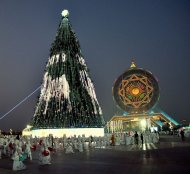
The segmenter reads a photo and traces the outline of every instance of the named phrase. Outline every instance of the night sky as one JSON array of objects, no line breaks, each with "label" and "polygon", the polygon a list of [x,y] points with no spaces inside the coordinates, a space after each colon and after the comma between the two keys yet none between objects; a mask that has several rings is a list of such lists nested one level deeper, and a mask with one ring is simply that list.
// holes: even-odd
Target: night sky
[{"label": "night sky", "polygon": [[[0,118],[33,91],[41,85],[47,60],[48,60],[50,46],[55,37],[61,17],[61,13],[63,9],[68,9],[70,13],[69,19],[80,43],[82,52],[88,67],[90,70],[90,74],[95,86],[97,98],[102,108],[105,120],[108,121],[114,114],[116,110],[112,95],[112,87],[116,78],[124,72],[130,66],[132,58],[135,58],[137,66],[151,71],[158,80],[160,88],[160,97],[159,106],[168,114],[179,122],[184,119],[190,121],[190,91],[189,93],[190,84],[190,0],[130,0],[84,0],[80,1],[62,0],[0,0],[0,108]],[[35,106],[40,90],[32,97],[11,113],[2,119],[0,119],[0,130],[8,130],[11,128],[15,130],[22,130],[33,116]]]}]

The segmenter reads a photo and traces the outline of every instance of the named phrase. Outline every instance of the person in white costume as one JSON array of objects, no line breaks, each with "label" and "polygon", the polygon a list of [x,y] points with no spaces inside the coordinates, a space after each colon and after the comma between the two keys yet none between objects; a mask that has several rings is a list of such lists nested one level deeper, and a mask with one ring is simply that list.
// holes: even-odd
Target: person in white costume
[{"label": "person in white costume", "polygon": [[153,143],[158,143],[159,139],[158,138],[157,133],[153,133],[152,135],[152,139]]},{"label": "person in white costume", "polygon": [[8,144],[6,148],[7,148],[7,154],[10,158],[13,154],[14,150],[14,141],[15,140],[11,139]]},{"label": "person in white costume", "polygon": [[88,142],[84,142],[83,144],[84,150],[88,151],[89,149],[89,143]]},{"label": "person in white costume", "polygon": [[73,142],[74,150],[77,150],[78,148],[77,138],[76,140],[75,138]]},{"label": "person in white costume", "polygon": [[118,133],[115,137],[115,145],[120,145],[121,141],[120,140],[120,135]]},{"label": "person in white costume", "polygon": [[32,158],[31,147],[32,147],[29,141],[27,141],[26,146],[25,152],[26,152],[29,159],[32,160]]},{"label": "person in white costume", "polygon": [[126,145],[130,145],[131,143],[131,137],[127,134],[126,133],[125,141]]},{"label": "person in white costume", "polygon": [[92,146],[93,137],[91,136],[89,136],[88,139],[88,145],[90,149]]},{"label": "person in white costume", "polygon": [[0,144],[0,159],[2,159],[2,146]]},{"label": "person in white costume", "polygon": [[17,151],[16,149],[12,157],[13,162],[13,166],[12,170],[15,171],[22,170],[26,169],[26,167],[22,161],[21,156],[22,158],[22,154],[19,154]]},{"label": "person in white costume", "polygon": [[63,149],[65,149],[67,144],[67,139],[65,135],[64,134],[63,141]]},{"label": "person in white costume", "polygon": [[51,164],[51,159],[50,152],[47,147],[48,146],[42,145],[41,146],[39,156],[39,164],[42,165]]},{"label": "person in white costume", "polygon": [[8,152],[7,148],[8,150],[8,143],[7,139],[5,139],[3,145],[3,154],[6,155],[7,155],[7,150]]},{"label": "person in white costume", "polygon": [[60,149],[59,140],[58,139],[54,139],[54,144],[53,145],[55,146],[52,147],[54,152],[55,152]]},{"label": "person in white costume", "polygon": [[4,143],[3,138],[0,138],[0,159],[2,159],[2,155],[3,147],[3,141]]},{"label": "person in white costume", "polygon": [[83,152],[83,143],[80,141],[78,141],[78,148],[79,152]]},{"label": "person in white costume", "polygon": [[73,144],[69,141],[71,140],[69,140],[65,148],[65,153],[68,153],[66,154],[70,153],[74,153],[72,145]]}]

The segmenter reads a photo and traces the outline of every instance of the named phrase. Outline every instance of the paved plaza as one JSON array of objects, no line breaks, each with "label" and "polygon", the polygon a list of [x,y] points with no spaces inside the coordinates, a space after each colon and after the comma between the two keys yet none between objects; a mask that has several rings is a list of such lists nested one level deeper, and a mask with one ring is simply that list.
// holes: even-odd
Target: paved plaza
[{"label": "paved plaza", "polygon": [[81,153],[77,152],[73,154],[66,154],[63,152],[57,152],[51,155],[52,159],[52,165],[39,166],[38,161],[38,152],[33,152],[33,161],[24,161],[28,169],[21,171],[12,171],[12,160],[8,158],[0,159],[0,174],[43,174],[41,173],[48,174],[190,174],[190,164],[189,160],[190,156],[190,140],[187,138],[185,142],[181,142],[181,138],[177,137],[166,135],[165,136],[161,136],[160,143],[154,144],[153,143],[145,144],[123,146],[111,146],[104,148],[97,148],[86,151]]}]

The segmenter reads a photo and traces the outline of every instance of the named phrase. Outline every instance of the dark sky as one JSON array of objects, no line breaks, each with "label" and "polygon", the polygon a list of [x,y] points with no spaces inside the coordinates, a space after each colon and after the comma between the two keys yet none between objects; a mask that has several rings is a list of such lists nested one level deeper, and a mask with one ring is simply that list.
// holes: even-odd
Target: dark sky
[{"label": "dark sky", "polygon": [[[84,0],[80,1],[68,0],[0,0],[0,107],[0,118],[14,106],[41,85],[46,64],[48,59],[50,46],[54,39],[61,17],[61,13],[63,9],[68,9],[70,13],[70,21],[79,40],[84,57],[90,70],[90,74],[94,83],[98,100],[103,110],[105,120],[107,121],[113,116],[116,109],[112,96],[112,87],[115,80],[122,73],[130,66],[131,60],[134,56],[138,66],[150,71],[156,76],[159,81],[160,91],[160,97],[159,106],[168,114],[178,121],[185,119],[190,120],[190,104],[189,100],[190,96],[190,67],[190,0],[130,0]],[[0,129],[7,130],[10,128],[17,130],[23,129],[33,116],[36,102],[39,91],[10,114],[0,120]]]}]

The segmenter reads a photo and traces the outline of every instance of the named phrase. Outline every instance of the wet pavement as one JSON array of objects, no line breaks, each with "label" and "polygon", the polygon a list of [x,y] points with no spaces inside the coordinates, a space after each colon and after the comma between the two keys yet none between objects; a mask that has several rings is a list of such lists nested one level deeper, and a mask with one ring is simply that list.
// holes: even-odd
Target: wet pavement
[{"label": "wet pavement", "polygon": [[97,148],[86,151],[81,153],[77,152],[73,154],[66,154],[62,151],[52,154],[52,165],[39,166],[38,161],[38,152],[33,152],[33,161],[24,161],[28,169],[21,171],[12,171],[12,160],[7,158],[0,159],[0,174],[43,174],[41,173],[50,174],[115,174],[178,174],[190,174],[190,164],[189,160],[190,154],[190,141],[189,139],[182,143],[179,137],[167,136],[162,136],[160,143],[155,144],[151,143],[142,145],[116,146],[104,148]]}]

